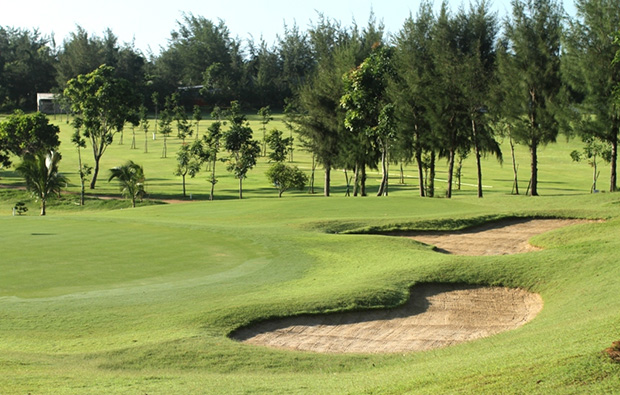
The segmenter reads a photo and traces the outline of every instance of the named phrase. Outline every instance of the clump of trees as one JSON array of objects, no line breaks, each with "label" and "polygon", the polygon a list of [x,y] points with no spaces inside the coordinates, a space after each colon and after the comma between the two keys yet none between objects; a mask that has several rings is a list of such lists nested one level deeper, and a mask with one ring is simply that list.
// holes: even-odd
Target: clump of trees
[{"label": "clump of trees", "polygon": [[[223,21],[216,22],[191,14],[184,14],[160,55],[147,58],[130,44],[121,44],[109,29],[101,36],[91,35],[80,27],[58,46],[39,32],[0,27],[0,109],[32,108],[35,92],[53,89],[80,119],[82,137],[92,145],[94,165],[90,188],[95,188],[101,155],[127,122],[141,126],[145,133],[145,153],[148,149],[146,106],[155,111],[155,130],[164,137],[163,157],[167,157],[167,141],[176,125],[177,136],[184,140],[196,132],[196,142],[179,151],[177,174],[184,178],[197,172],[202,164],[209,163],[211,194],[213,200],[217,162],[224,158],[228,168],[239,180],[239,194],[242,198],[243,181],[260,155],[267,156],[268,130],[272,110],[287,108],[287,125],[298,134],[300,145],[313,155],[312,181],[316,164],[324,167],[324,195],[329,197],[333,170],[342,168],[354,196],[365,196],[368,169],[382,173],[378,195],[388,195],[389,165],[416,163],[420,196],[437,196],[436,167],[446,165],[445,197],[452,197],[454,180],[459,186],[463,159],[470,156],[476,161],[477,195],[483,197],[481,158],[488,154],[503,159],[499,141],[507,137],[512,145],[523,144],[530,150],[529,195],[539,194],[538,149],[556,140],[560,132],[578,137],[587,145],[609,147],[610,191],[617,190],[620,72],[618,28],[620,24],[620,9],[614,0],[576,0],[576,18],[566,18],[559,0],[511,0],[512,12],[501,25],[487,0],[478,0],[453,12],[445,2],[436,14],[430,1],[423,2],[415,15],[409,16],[395,36],[385,37],[383,25],[372,15],[366,26],[346,26],[321,14],[305,33],[295,26],[286,26],[275,44],[234,39]],[[0,129],[0,159],[8,166],[10,156],[36,151],[35,147],[15,145],[15,139],[38,141],[47,148],[54,148],[54,142],[18,135],[17,127]],[[225,114],[219,111],[212,126],[200,138],[198,126],[203,114],[198,104],[212,108],[231,106]],[[263,141],[256,141],[241,108],[260,108]],[[279,147],[270,153],[270,160],[284,165]],[[518,193],[517,168],[512,154],[516,194]],[[284,143],[292,160],[291,141]],[[187,114],[193,110],[194,128]],[[220,150],[229,153],[220,159]]]}]

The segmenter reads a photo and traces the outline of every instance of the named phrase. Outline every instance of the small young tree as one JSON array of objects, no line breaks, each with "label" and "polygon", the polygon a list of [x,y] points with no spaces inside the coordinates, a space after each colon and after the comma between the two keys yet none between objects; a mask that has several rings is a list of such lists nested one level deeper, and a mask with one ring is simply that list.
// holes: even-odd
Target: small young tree
[{"label": "small young tree", "polygon": [[148,118],[148,114],[147,109],[143,104],[140,108],[139,112],[140,120],[140,125],[143,130],[144,134],[144,153],[148,153],[148,133],[150,124]]},{"label": "small young tree", "polygon": [[167,158],[167,137],[171,134],[172,130],[172,126],[171,126],[173,118],[172,112],[173,110],[173,104],[171,98],[167,96],[165,106],[163,111],[161,112],[159,124],[160,128],[160,132],[163,136],[163,141],[162,158]]},{"label": "small young tree", "polygon": [[295,188],[299,190],[303,190],[308,181],[308,176],[295,166],[289,166],[281,162],[276,162],[267,170],[266,175],[269,180],[278,190],[278,197],[282,196],[283,192],[290,189]]},{"label": "small young tree", "polygon": [[200,122],[202,119],[202,111],[200,107],[201,106],[195,105],[193,108],[193,119],[195,122],[195,131],[196,133],[195,138],[198,139],[199,137],[199,130]]},{"label": "small young tree", "polygon": [[136,127],[140,125],[141,116],[140,115],[140,108],[134,108],[131,113],[130,118],[129,116],[129,121],[131,125],[132,136],[132,140],[131,144],[130,149],[136,149]]},{"label": "small young tree", "polygon": [[52,151],[46,152],[42,150],[34,154],[27,154],[20,165],[15,170],[25,178],[27,189],[40,201],[41,207],[40,216],[46,215],[46,204],[48,199],[52,196],[59,195],[63,187],[65,187],[68,181],[66,177],[59,173],[58,166],[61,156],[59,153]]},{"label": "small young tree", "polygon": [[185,143],[185,139],[189,136],[191,136],[193,132],[189,123],[185,109],[183,105],[179,103],[179,96],[178,92],[171,95],[170,102],[173,107],[174,120],[176,121],[177,129],[177,137],[183,140],[183,143]]},{"label": "small young tree", "polygon": [[257,158],[260,154],[261,150],[259,143],[252,139],[253,132],[241,110],[239,103],[233,100],[229,113],[230,129],[223,135],[225,148],[230,154],[228,161],[227,170],[233,173],[239,180],[239,198],[242,199],[242,182],[247,176],[247,172],[253,168],[256,164]]},{"label": "small young tree", "polygon": [[20,216],[24,214],[28,211],[28,208],[24,202],[20,201],[18,202],[17,202],[13,208],[14,215],[16,214]]},{"label": "small young tree", "polygon": [[271,111],[269,106],[259,108],[258,114],[261,118],[261,128],[263,137],[262,140],[262,156],[266,156],[267,143],[266,136],[266,126],[273,118],[271,115]]},{"label": "small young tree", "polygon": [[136,199],[142,198],[146,193],[144,184],[145,180],[143,168],[139,165],[130,160],[123,165],[110,169],[110,175],[108,181],[109,182],[114,179],[118,179],[120,189],[123,196],[130,198],[132,202],[132,207],[135,208],[136,203]]},{"label": "small young tree", "polygon": [[598,158],[602,158],[607,163],[611,162],[612,154],[612,148],[610,144],[595,137],[590,136],[582,138],[585,145],[582,152],[576,150],[572,151],[570,155],[573,161],[578,162],[585,158],[590,166],[593,168],[593,174],[592,178],[593,182],[591,188],[591,193],[597,192],[597,182],[600,172],[598,169]]},{"label": "small young tree", "polygon": [[82,126],[82,122],[81,118],[74,118],[73,124],[75,131],[72,137],[72,143],[76,146],[78,153],[78,161],[80,181],[81,186],[80,195],[80,205],[84,206],[85,194],[85,185],[88,177],[92,172],[92,167],[82,163],[81,154],[81,149],[86,147],[86,141],[81,135],[80,130]]},{"label": "small young tree", "polygon": [[274,162],[284,162],[287,158],[288,153],[291,145],[291,141],[293,137],[284,138],[282,132],[274,128],[267,136],[265,140],[267,144],[271,151],[268,155],[269,159]]},{"label": "small young tree", "polygon": [[177,153],[177,167],[174,174],[182,177],[183,197],[186,197],[186,176],[189,175],[192,179],[199,172],[202,165],[207,158],[202,141],[194,141],[191,145],[182,145]]},{"label": "small young tree", "polygon": [[221,111],[219,107],[215,107],[211,115],[211,117],[216,120],[208,127],[208,132],[203,138],[205,145],[205,154],[210,163],[211,169],[211,173],[209,179],[208,179],[211,185],[210,194],[210,200],[214,200],[214,187],[217,182],[216,173],[216,168],[222,135],[222,130]]},{"label": "small young tree", "polygon": [[155,112],[155,126],[152,137],[154,141],[156,138],[158,124],[159,118],[158,120],[159,97],[159,93],[157,92],[153,92],[151,99],[153,103]]}]

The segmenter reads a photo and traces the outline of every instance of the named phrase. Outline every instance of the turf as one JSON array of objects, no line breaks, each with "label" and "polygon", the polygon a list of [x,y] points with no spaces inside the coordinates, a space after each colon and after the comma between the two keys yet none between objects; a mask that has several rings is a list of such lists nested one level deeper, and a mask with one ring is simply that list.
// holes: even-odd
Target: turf
[{"label": "turf", "polygon": [[[128,210],[128,202],[101,203],[92,199],[82,210],[72,204],[50,206],[48,217],[36,217],[36,202],[26,216],[10,216],[10,206],[27,195],[19,190],[2,190],[0,228],[0,393],[92,394],[99,393],[513,393],[608,393],[620,390],[620,368],[601,352],[618,338],[620,302],[619,295],[620,197],[614,193],[589,194],[589,168],[563,159],[554,165],[543,156],[540,169],[549,167],[538,198],[510,195],[511,171],[488,160],[488,183],[494,186],[483,200],[474,198],[474,187],[457,192],[452,200],[415,198],[415,183],[396,189],[389,198],[310,197],[303,193],[288,193],[280,200],[258,169],[248,177],[248,199],[236,201],[235,180],[223,180],[218,184],[220,200],[150,205]],[[423,282],[448,282],[521,287],[541,294],[546,305],[537,318],[519,329],[473,342],[429,352],[379,355],[327,355],[273,350],[237,343],[226,336],[236,328],[268,317],[395,306],[404,301],[411,286]],[[510,256],[470,257],[443,255],[411,240],[372,234],[376,230],[460,228],[491,220],[514,216],[591,218],[606,220],[553,231],[531,240],[546,250]],[[167,160],[144,156],[145,170],[162,180],[152,181],[153,194],[178,198],[178,182],[169,170],[156,167]],[[562,158],[575,144],[563,142],[545,149],[547,156]],[[128,147],[116,146],[110,152],[110,163],[119,160]],[[205,180],[194,180],[198,196],[208,190]],[[9,172],[2,172],[2,183],[20,184]],[[102,191],[117,193],[114,185],[101,181]],[[299,151],[297,164],[309,163],[309,158]],[[67,153],[61,165],[69,167],[74,157]]]}]

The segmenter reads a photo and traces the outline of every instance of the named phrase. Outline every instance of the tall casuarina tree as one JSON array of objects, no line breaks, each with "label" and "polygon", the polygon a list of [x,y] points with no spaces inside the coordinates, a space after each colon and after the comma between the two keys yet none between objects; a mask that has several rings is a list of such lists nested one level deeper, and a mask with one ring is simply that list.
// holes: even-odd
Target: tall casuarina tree
[{"label": "tall casuarina tree", "polygon": [[511,130],[516,141],[529,146],[531,161],[530,195],[538,196],[538,150],[539,146],[555,141],[559,130],[559,123],[557,119],[557,102],[561,88],[560,69],[560,40],[562,32],[562,8],[555,0],[512,0],[513,12],[512,19],[505,24],[505,46],[498,57],[500,75],[504,89],[504,112],[511,126]]},{"label": "tall casuarina tree", "polygon": [[576,0],[577,18],[571,21],[567,31],[562,59],[562,75],[570,87],[583,99],[570,108],[575,110],[570,125],[586,142],[593,138],[609,143],[611,147],[610,165],[611,165],[610,191],[617,191],[618,140],[620,127],[620,104],[614,99],[614,91],[620,83],[620,62],[613,62],[615,54],[620,50],[620,42],[613,37],[620,27],[620,7],[616,0]]}]

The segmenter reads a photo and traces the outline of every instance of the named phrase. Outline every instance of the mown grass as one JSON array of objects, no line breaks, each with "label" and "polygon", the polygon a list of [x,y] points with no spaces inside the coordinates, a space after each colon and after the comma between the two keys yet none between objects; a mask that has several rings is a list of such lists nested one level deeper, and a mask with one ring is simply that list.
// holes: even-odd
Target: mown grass
[{"label": "mown grass", "polygon": [[[608,393],[620,390],[620,368],[601,353],[617,339],[620,325],[619,272],[620,196],[607,193],[589,194],[588,167],[567,160],[555,165],[558,174],[543,176],[542,197],[510,196],[510,170],[487,162],[490,184],[495,184],[484,199],[473,198],[474,188],[464,189],[452,199],[423,199],[415,197],[415,184],[396,190],[389,198],[308,197],[296,192],[279,199],[260,174],[260,166],[248,179],[247,199],[236,201],[235,179],[218,182],[220,200],[171,205],[148,205],[128,210],[129,202],[89,201],[83,209],[71,204],[51,206],[47,217],[37,217],[35,201],[27,216],[11,217],[9,206],[28,197],[23,190],[0,190],[0,390],[1,394],[152,393]],[[537,318],[519,329],[485,339],[428,352],[379,355],[332,355],[274,350],[237,343],[227,336],[238,327],[269,317],[396,306],[406,300],[410,287],[420,282],[450,282],[521,287],[541,294],[546,305]],[[472,257],[443,255],[411,240],[365,233],[403,229],[456,229],[503,217],[574,217],[606,220],[552,231],[531,240],[545,250],[510,256]],[[178,198],[177,181],[161,164],[175,161],[144,155],[145,171],[161,179],[151,183],[153,194]],[[114,146],[110,153],[110,164],[122,159],[129,146]],[[544,151],[562,158],[572,142],[567,147],[550,146]],[[102,181],[100,193],[117,193],[115,186]],[[19,184],[19,180],[3,172],[1,182]],[[195,180],[194,189],[209,190],[205,180]],[[70,167],[72,154],[66,154],[62,164]],[[309,158],[298,154],[300,166]]]}]

